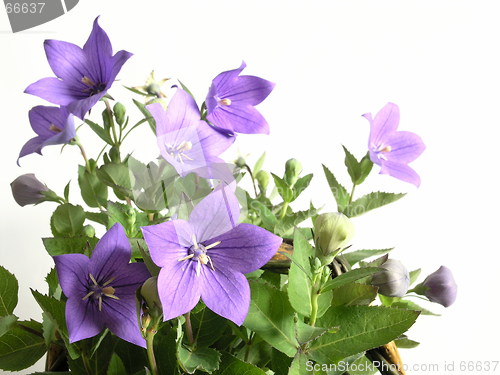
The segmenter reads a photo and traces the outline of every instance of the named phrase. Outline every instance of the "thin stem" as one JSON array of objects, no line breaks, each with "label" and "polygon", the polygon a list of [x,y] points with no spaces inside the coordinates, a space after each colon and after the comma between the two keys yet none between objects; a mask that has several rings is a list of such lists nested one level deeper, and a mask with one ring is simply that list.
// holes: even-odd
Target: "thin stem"
[{"label": "thin stem", "polygon": [[91,173],[91,171],[89,161],[84,148],[83,147],[83,146],[78,139],[75,139],[75,143],[77,144],[80,149],[82,155],[85,161],[86,168],[89,173]]},{"label": "thin stem", "polygon": [[93,375],[90,367],[89,360],[85,353],[82,352],[82,360],[86,371],[88,375]]},{"label": "thin stem", "polygon": [[154,213],[150,213],[146,214],[148,215],[148,221],[151,222],[154,220]]},{"label": "thin stem", "polygon": [[350,196],[348,205],[349,204],[350,205],[352,203],[355,189],[356,185],[354,183],[353,186]]},{"label": "thin stem", "polygon": [[154,337],[157,331],[153,330],[148,330],[146,337],[148,359],[151,367],[151,371],[153,375],[158,375],[158,370],[155,357],[154,354],[153,345]]},{"label": "thin stem", "polygon": [[318,308],[319,287],[319,283],[315,283],[312,289],[311,300],[311,306],[312,306],[310,319],[308,324],[314,327],[317,316]]},{"label": "thin stem", "polygon": [[255,333],[256,332],[252,331],[249,338],[246,349],[245,354],[244,361],[247,362],[248,360],[249,353],[251,345],[252,345],[252,341],[254,337]]},{"label": "thin stem", "polygon": [[280,220],[284,218],[286,214],[287,209],[289,204],[290,203],[285,201],[284,203],[282,212],[280,216]]},{"label": "thin stem", "polygon": [[116,148],[119,144],[119,140],[116,133],[115,124],[113,118],[113,113],[109,102],[107,98],[103,98],[106,105],[107,109],[110,119],[111,122],[114,140],[114,145]]},{"label": "thin stem", "polygon": [[253,187],[254,189],[256,199],[258,195],[257,192],[256,186],[255,184],[255,180],[252,173],[251,168],[247,165],[249,164],[245,164],[245,167],[248,171],[252,180]]},{"label": "thin stem", "polygon": [[190,345],[193,345],[194,341],[192,327],[190,317],[190,312],[189,312],[184,315],[186,320],[186,328]]}]

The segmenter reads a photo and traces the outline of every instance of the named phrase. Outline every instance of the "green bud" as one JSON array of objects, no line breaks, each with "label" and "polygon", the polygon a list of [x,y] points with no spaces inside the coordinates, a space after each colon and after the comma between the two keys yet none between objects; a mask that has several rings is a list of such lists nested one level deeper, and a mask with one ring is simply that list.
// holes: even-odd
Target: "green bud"
[{"label": "green bud", "polygon": [[302,167],[301,163],[297,160],[292,158],[287,161],[285,167],[285,172],[284,179],[287,184],[291,187],[293,187],[293,186],[297,180],[302,170]]},{"label": "green bud", "polygon": [[112,121],[113,121],[111,116],[107,109],[107,108],[103,110],[102,115],[104,127],[105,130],[108,131],[111,129],[112,125]]},{"label": "green bud", "polygon": [[262,191],[264,191],[267,189],[270,179],[270,173],[266,171],[262,170],[261,170],[256,174],[255,178],[257,181]]},{"label": "green bud", "polygon": [[124,105],[122,103],[118,102],[114,105],[113,110],[116,121],[120,126],[124,124],[125,120],[126,109]]},{"label": "green bud", "polygon": [[125,208],[124,210],[127,217],[127,221],[131,228],[135,223],[136,221],[136,210],[132,207],[128,206],[130,207]]},{"label": "green bud", "polygon": [[354,225],[348,217],[341,213],[325,213],[318,216],[315,223],[315,235],[316,255],[322,257],[327,264],[331,262],[338,252],[347,245],[354,235],[355,231]]},{"label": "green bud", "polygon": [[121,163],[120,153],[118,148],[114,146],[110,148],[109,155],[109,156],[112,162],[117,164]]},{"label": "green bud", "polygon": [[236,166],[240,168],[244,168],[246,164],[246,159],[241,156],[239,156],[236,160],[235,162]]},{"label": "green bud", "polygon": [[95,229],[91,224],[84,226],[81,231],[82,235],[83,235],[87,237],[91,237],[91,238],[95,236]]},{"label": "green bud", "polygon": [[157,317],[162,313],[162,309],[157,287],[157,276],[153,276],[146,280],[143,285],[141,289],[141,294],[145,301],[147,305],[149,313],[154,316]]}]

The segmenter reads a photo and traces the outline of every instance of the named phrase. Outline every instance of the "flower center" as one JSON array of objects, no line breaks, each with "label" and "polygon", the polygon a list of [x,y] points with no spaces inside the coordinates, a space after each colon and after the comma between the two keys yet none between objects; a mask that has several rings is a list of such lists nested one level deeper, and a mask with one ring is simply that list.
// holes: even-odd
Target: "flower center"
[{"label": "flower center", "polygon": [[192,143],[189,141],[182,141],[178,146],[167,144],[165,145],[167,149],[168,154],[173,158],[178,161],[184,164],[183,158],[187,159],[192,161],[194,159],[192,159],[185,154],[185,152],[191,150],[192,148]]},{"label": "flower center", "polygon": [[57,133],[61,133],[62,131],[62,130],[53,124],[51,124],[49,128],[49,130],[50,130]]},{"label": "flower center", "polygon": [[104,83],[96,83],[92,81],[92,80],[85,76],[82,78],[82,82],[86,85],[90,87],[85,90],[82,91],[85,92],[89,92],[89,96],[92,96],[101,92],[105,90],[106,88],[106,84]]},{"label": "flower center", "polygon": [[218,102],[219,105],[227,106],[231,105],[231,100],[227,98],[223,99],[219,99]]},{"label": "flower center", "polygon": [[221,241],[216,242],[211,244],[212,245],[205,246],[202,244],[198,244],[196,240],[194,233],[192,236],[193,244],[188,250],[188,256],[178,259],[179,262],[185,260],[190,259],[198,262],[197,267],[197,276],[199,276],[201,268],[201,265],[206,265],[209,263],[212,270],[215,271],[211,258],[207,254],[207,250],[211,249],[221,243]]},{"label": "flower center", "polygon": [[387,157],[383,154],[391,152],[392,149],[390,145],[386,146],[383,144],[378,147],[376,145],[372,144],[372,149],[377,155],[379,159],[382,159],[387,160]]},{"label": "flower center", "polygon": [[93,283],[87,288],[91,291],[81,300],[85,300],[90,297],[95,300],[99,300],[99,312],[102,308],[102,297],[104,296],[109,297],[115,299],[120,299],[114,295],[115,289],[111,286],[107,286],[116,279],[116,275],[101,285],[99,285],[91,273],[89,276]]}]

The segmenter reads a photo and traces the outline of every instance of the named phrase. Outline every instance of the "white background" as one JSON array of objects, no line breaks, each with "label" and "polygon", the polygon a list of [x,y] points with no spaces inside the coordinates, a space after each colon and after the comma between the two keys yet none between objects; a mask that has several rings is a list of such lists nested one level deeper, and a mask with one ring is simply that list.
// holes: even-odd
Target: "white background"
[{"label": "white background", "polygon": [[[1,156],[2,168],[1,263],[19,278],[19,303],[15,313],[22,319],[41,319],[41,313],[28,288],[48,292],[43,279],[54,263],[43,248],[40,237],[50,237],[49,218],[56,205],[51,203],[20,208],[12,199],[9,183],[19,175],[32,172],[61,196],[66,183],[72,179],[71,202],[81,203],[77,183],[76,163],[83,163],[76,147],[46,147],[43,156],[31,155],[21,159],[21,169],[15,163],[22,145],[33,136],[27,114],[34,105],[51,105],[22,91],[39,78],[53,76],[42,49],[44,39],[58,39],[84,46],[96,15],[112,42],[115,51],[125,49],[135,54],[124,66],[109,94],[125,103],[133,120],[142,118],[122,85],[141,85],[153,68],[157,78],[178,77],[189,87],[201,105],[212,79],[222,71],[237,68],[244,59],[248,66],[243,74],[257,75],[277,83],[275,90],[259,108],[271,126],[271,135],[241,135],[224,156],[227,161],[235,158],[239,147],[252,166],[263,151],[268,151],[264,169],[282,175],[286,159],[294,157],[302,162],[305,173],[314,173],[314,178],[302,201],[294,202],[291,207],[306,209],[310,198],[316,207],[325,204],[332,211],[335,206],[320,165],[327,165],[349,190],[351,183],[343,164],[342,143],[359,158],[366,152],[369,126],[362,113],[379,111],[389,100],[399,105],[401,113],[400,129],[419,133],[428,148],[412,166],[423,180],[420,189],[385,175],[378,175],[379,166],[356,192],[358,196],[371,191],[409,192],[403,200],[355,219],[356,232],[353,249],[396,247],[392,254],[411,270],[421,267],[423,278],[444,264],[452,270],[460,289],[456,303],[450,308],[421,303],[443,315],[439,317],[421,316],[407,334],[422,345],[413,350],[400,350],[404,361],[411,367],[438,364],[440,374],[452,362],[458,374],[460,361],[499,361],[497,284],[498,244],[498,108],[500,104],[499,3],[494,1],[241,1],[112,1],[82,0],[71,12],[49,23],[21,33],[11,34],[6,14],[0,11],[0,108],[2,133]],[[158,156],[156,141],[146,124],[122,146],[145,161]],[[78,133],[91,158],[97,156],[102,141],[85,127]],[[101,102],[90,117],[98,121],[102,107]],[[40,362],[35,370],[44,370]]]}]

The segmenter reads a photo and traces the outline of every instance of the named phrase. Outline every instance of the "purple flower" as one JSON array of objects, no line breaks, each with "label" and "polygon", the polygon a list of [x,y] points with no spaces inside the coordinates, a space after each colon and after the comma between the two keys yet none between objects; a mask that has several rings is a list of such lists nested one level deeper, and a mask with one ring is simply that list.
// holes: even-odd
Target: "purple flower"
[{"label": "purple flower", "polygon": [[176,170],[182,177],[195,171],[205,178],[211,178],[209,171],[211,165],[225,164],[223,160],[218,157],[221,153],[228,149],[235,139],[218,132],[205,121],[200,119],[200,113],[194,100],[185,90],[178,89],[169,104],[166,113],[161,104],[157,103],[146,106],[155,120],[158,146],[162,155]]},{"label": "purple flower", "polygon": [[438,303],[445,307],[449,307],[455,302],[457,294],[457,288],[458,288],[451,271],[446,266],[441,266],[438,270],[428,276],[422,284],[424,288],[423,294],[428,297],[430,301]]},{"label": "purple flower", "polygon": [[36,178],[34,174],[30,173],[29,174],[25,174],[18,177],[11,183],[11,187],[13,196],[16,202],[22,207],[26,205],[32,204],[36,204],[40,203],[44,200],[45,196],[40,192],[48,192],[49,190],[47,186],[42,183]]},{"label": "purple flower", "polygon": [[82,49],[74,44],[55,40],[45,40],[44,46],[48,61],[52,70],[58,78],[44,78],[30,85],[24,92],[38,96],[52,103],[67,107],[70,112],[83,120],[85,115],[108,91],[124,63],[133,55],[123,50],[113,55],[112,47],[108,36],[98,24],[98,18],[96,18],[89,38]]},{"label": "purple flower", "polygon": [[189,222],[181,219],[141,228],[152,258],[161,269],[158,280],[158,291],[163,308],[164,320],[168,320],[186,313],[193,309],[201,297],[208,308],[238,325],[243,324],[249,309],[250,301],[250,291],[248,281],[243,274],[251,272],[266,264],[279,248],[282,239],[259,227],[248,224],[236,224],[240,211],[237,199],[230,187],[220,184],[194,208],[189,218]]},{"label": "purple flower", "polygon": [[220,73],[213,81],[206,98],[207,114],[207,118],[214,126],[229,134],[239,133],[252,134],[269,134],[269,127],[265,119],[254,107],[263,101],[271,92],[276,84],[255,76],[238,76],[246,66],[243,61],[240,68]]},{"label": "purple flower", "polygon": [[420,186],[420,178],[416,172],[410,167],[406,165],[414,160],[425,150],[425,146],[421,138],[417,134],[405,131],[397,131],[400,118],[399,110],[398,106],[392,103],[387,103],[376,115],[373,120],[370,112],[363,115],[370,123],[370,133],[368,145],[371,161],[381,166],[380,174],[388,174],[400,180],[413,184],[418,187]]},{"label": "purple flower", "polygon": [[63,144],[68,143],[71,139],[75,137],[75,128],[74,117],[65,107],[57,108],[59,107],[36,106],[29,111],[29,119],[32,128],[38,136],[31,139],[24,145],[19,155],[18,164],[20,158],[35,152],[41,155],[41,151],[45,146]]},{"label": "purple flower", "polygon": [[97,335],[106,327],[117,336],[127,341],[146,348],[146,342],[142,337],[139,329],[136,309],[135,292],[150,276],[144,263],[129,263],[131,255],[131,249],[129,241],[122,226],[116,223],[101,239],[97,244],[90,259],[82,254],[70,254],[54,256],[59,282],[64,293],[68,298],[66,305],[66,318],[69,335],[70,343]]}]

